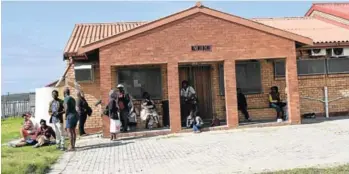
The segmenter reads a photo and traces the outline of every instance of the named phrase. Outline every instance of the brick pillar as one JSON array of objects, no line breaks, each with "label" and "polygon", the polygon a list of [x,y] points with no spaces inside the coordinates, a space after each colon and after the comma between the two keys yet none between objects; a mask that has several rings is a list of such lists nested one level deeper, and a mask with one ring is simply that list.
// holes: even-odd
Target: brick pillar
[{"label": "brick pillar", "polygon": [[286,79],[287,95],[288,111],[288,115],[290,123],[295,124],[299,124],[301,121],[299,105],[300,100],[299,99],[298,77],[297,70],[297,64],[296,55],[294,55],[286,58]]},{"label": "brick pillar", "polygon": [[167,76],[168,83],[167,87],[168,87],[169,110],[171,132],[175,133],[180,131],[181,129],[180,105],[179,86],[179,84],[178,63],[176,62],[169,62],[167,65],[167,72],[168,78]]},{"label": "brick pillar", "polygon": [[235,60],[227,60],[225,61],[224,62],[224,76],[225,92],[226,112],[227,126],[230,128],[236,128],[238,125],[238,114],[237,103],[236,84],[236,77],[235,64]]},{"label": "brick pillar", "polygon": [[[111,71],[111,65],[107,62],[103,62],[101,59],[100,64],[100,90],[102,102],[102,111],[103,113],[104,109],[108,103],[109,97],[109,93],[112,87],[112,83],[111,76],[112,78]],[[103,122],[102,126],[103,132],[103,137],[107,137],[110,136],[110,122],[109,117],[108,117],[104,115],[102,117],[102,122]]]}]

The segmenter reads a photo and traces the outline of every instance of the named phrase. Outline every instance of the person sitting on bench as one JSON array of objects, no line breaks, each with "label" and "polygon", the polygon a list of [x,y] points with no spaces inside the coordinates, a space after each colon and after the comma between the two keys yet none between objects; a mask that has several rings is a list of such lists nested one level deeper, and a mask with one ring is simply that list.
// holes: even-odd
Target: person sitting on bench
[{"label": "person sitting on bench", "polygon": [[272,88],[271,86],[271,92],[269,94],[269,101],[270,107],[275,109],[277,113],[277,122],[281,122],[286,119],[285,118],[283,107],[287,106],[286,105],[286,103],[282,102],[281,103],[280,94],[278,91],[278,87],[277,86],[273,86]]}]

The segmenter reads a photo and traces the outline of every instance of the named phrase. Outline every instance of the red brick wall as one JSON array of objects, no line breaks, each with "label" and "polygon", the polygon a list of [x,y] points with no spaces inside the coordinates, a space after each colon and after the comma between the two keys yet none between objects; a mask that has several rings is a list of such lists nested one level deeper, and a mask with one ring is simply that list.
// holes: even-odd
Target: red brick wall
[{"label": "red brick wall", "polygon": [[[100,75],[99,66],[97,63],[94,67],[94,82],[79,82],[80,87],[84,93],[86,99],[90,106],[93,110],[93,112],[92,116],[88,117],[88,118],[85,124],[85,128],[93,131],[100,131],[102,127],[101,110],[101,105],[100,105],[96,107],[94,106],[96,102],[100,99]],[[72,65],[68,71],[67,76],[66,74],[65,86],[68,86],[71,90],[71,94],[76,100],[77,89],[76,89],[74,84],[75,78],[74,65]]]},{"label": "red brick wall", "polygon": [[[247,59],[276,58],[295,57],[294,46],[294,42],[286,39],[262,32],[206,15],[198,14],[172,23],[107,46],[100,48],[100,56],[101,76],[106,78],[101,80],[101,87],[108,89],[115,84],[114,78],[114,73],[110,66],[139,65],[160,64],[164,64],[171,62],[168,66],[188,62],[200,62],[204,61],[208,62],[240,59],[241,60]],[[178,77],[173,77],[171,71],[168,81],[172,83],[168,88],[173,97],[169,97],[172,104],[177,102],[178,91]],[[197,44],[207,44],[212,45],[212,52],[191,52],[191,46]],[[235,76],[235,69],[226,69],[229,73],[227,77]],[[174,117],[179,114],[179,110],[172,110],[171,115]],[[107,91],[101,91],[102,98],[107,99]],[[235,96],[235,89],[231,91],[234,88],[227,88],[228,92]],[[214,106],[223,110],[222,105]],[[177,84],[172,86],[173,79]],[[175,104],[172,108],[177,108],[177,104]],[[237,99],[234,96],[231,102]],[[215,96],[218,99],[223,97]],[[234,107],[231,113],[234,114]],[[230,83],[235,81],[228,80]]]},{"label": "red brick wall", "polygon": [[[96,82],[92,84],[81,84],[82,88],[86,89],[85,93],[91,95],[90,100],[93,101],[102,98],[105,105],[108,98],[109,90],[115,86],[117,82],[117,66],[158,64],[162,66],[164,94],[164,99],[170,99],[172,110],[170,114],[179,116],[179,109],[172,109],[178,107],[175,103],[179,101],[178,92],[178,77],[174,75],[178,73],[173,67],[177,67],[179,62],[183,63],[188,62],[219,62],[224,61],[228,62],[236,60],[255,59],[261,59],[263,94],[253,95],[246,96],[250,107],[253,108],[262,108],[268,106],[267,96],[270,86],[277,85],[284,95],[285,79],[274,79],[272,62],[264,59],[281,58],[295,58],[294,42],[289,40],[252,29],[216,18],[201,14],[198,14],[166,25],[110,45],[100,48],[100,60],[99,69],[95,69],[96,78]],[[220,118],[225,119],[225,113],[226,109],[224,97],[218,95],[218,68],[217,64],[213,64],[212,77],[212,88],[214,93],[213,100],[215,110],[214,114]],[[308,94],[321,94],[320,87],[323,83],[321,79],[299,79],[301,96]],[[230,82],[225,93],[235,97],[235,84],[230,85],[230,83],[235,83],[232,77],[235,77],[235,68],[228,68],[225,75],[226,79],[225,82]],[[303,113],[308,111],[312,108],[321,110],[322,105],[301,100],[301,110]],[[191,52],[191,46],[197,44],[212,45],[212,52]],[[98,110],[93,117],[88,120],[87,126],[102,126],[102,121],[99,116],[100,112]],[[337,88],[347,88],[348,84],[348,77],[344,78],[331,78],[326,82],[341,81],[342,87]],[[342,100],[339,108],[331,104],[331,110],[345,110],[344,105],[348,106],[348,100]],[[109,132],[109,120],[105,116],[103,126],[105,134]],[[270,118],[274,118],[269,110],[264,112],[252,111],[261,117],[268,114]],[[234,114],[236,108],[232,107],[229,112]],[[228,103],[234,103],[236,99],[233,97]],[[332,87],[331,93],[338,91]],[[178,118],[171,122],[177,124]],[[73,74],[71,72],[68,76],[72,78]],[[225,65],[234,65],[230,63]],[[166,74],[169,74],[169,80]],[[99,76],[102,77],[99,82]]]}]

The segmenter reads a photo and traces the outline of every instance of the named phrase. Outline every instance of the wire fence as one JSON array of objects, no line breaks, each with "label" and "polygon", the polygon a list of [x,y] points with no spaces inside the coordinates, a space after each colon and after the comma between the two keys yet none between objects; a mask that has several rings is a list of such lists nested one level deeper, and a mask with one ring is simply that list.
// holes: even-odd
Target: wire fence
[{"label": "wire fence", "polygon": [[30,106],[30,105],[29,101],[5,101],[1,102],[1,117],[2,119],[10,117],[19,117],[23,114],[28,112],[33,113],[34,113],[34,109],[35,107]]}]

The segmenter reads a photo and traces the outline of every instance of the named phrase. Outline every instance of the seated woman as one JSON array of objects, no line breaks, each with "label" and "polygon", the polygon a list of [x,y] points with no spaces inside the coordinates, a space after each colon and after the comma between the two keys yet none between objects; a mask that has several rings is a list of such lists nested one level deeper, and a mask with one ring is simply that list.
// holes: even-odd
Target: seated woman
[{"label": "seated woman", "polygon": [[156,107],[154,101],[153,102],[150,98],[150,94],[148,92],[144,92],[143,95],[143,100],[141,106],[141,119],[145,121],[146,121],[145,126],[146,129],[150,129],[153,128],[154,123],[156,123],[158,128],[160,127],[159,118],[159,116],[156,111]]},{"label": "seated woman", "polygon": [[[52,136],[55,140],[56,138],[56,136],[54,131],[51,127],[46,124],[46,120],[42,119],[40,121],[40,125],[42,125],[38,129],[36,133],[36,139],[37,143],[32,147],[36,148],[41,147],[41,146],[50,144],[51,143],[50,139]],[[53,142],[55,142],[54,140]]]},{"label": "seated woman", "polygon": [[282,102],[281,103],[280,94],[278,91],[278,87],[277,86],[273,86],[272,88],[271,86],[271,92],[269,94],[269,101],[270,107],[275,109],[277,113],[277,122],[283,122],[281,121],[286,119],[285,118],[283,107],[287,106],[286,105],[286,103]]},{"label": "seated woman", "polygon": [[33,122],[30,119],[31,115],[28,113],[24,114],[21,116],[24,118],[24,122],[22,128],[20,129],[20,133],[21,139],[19,143],[15,144],[10,144],[10,146],[15,147],[21,147],[27,145],[33,145],[36,143],[35,136],[35,130]]}]

